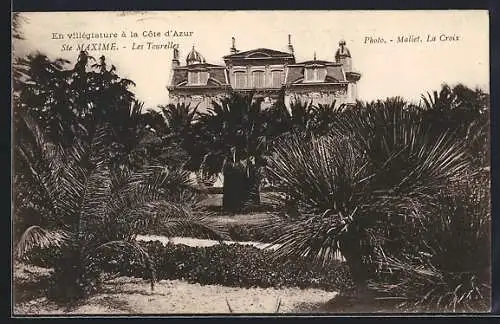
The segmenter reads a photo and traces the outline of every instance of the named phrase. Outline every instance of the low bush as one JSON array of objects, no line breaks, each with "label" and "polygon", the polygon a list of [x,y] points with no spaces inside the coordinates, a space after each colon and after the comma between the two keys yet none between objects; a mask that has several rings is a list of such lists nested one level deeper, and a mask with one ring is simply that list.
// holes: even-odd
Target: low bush
[{"label": "low bush", "polygon": [[270,243],[274,241],[267,236],[265,232],[258,226],[247,224],[230,224],[227,229],[230,237],[235,241],[252,241],[257,242]]},{"label": "low bush", "polygon": [[38,248],[34,248],[30,257],[28,261],[29,264],[44,268],[54,268],[56,265],[58,259],[60,259],[62,254],[60,250],[45,248],[47,249]]},{"label": "low bush", "polygon": [[[171,280],[177,279],[206,285],[211,284],[217,284],[236,287],[259,287],[264,288],[273,287],[277,288],[284,287],[317,288],[332,291],[347,290],[351,288],[351,283],[348,270],[345,264],[338,262],[325,266],[315,265],[303,259],[278,260],[273,258],[272,251],[263,250],[250,246],[221,244],[208,247],[193,247],[171,244],[163,245],[160,241],[140,242],[155,262],[157,269],[158,280],[164,279]],[[149,279],[141,266],[123,260],[117,260],[106,270],[128,276]]]}]

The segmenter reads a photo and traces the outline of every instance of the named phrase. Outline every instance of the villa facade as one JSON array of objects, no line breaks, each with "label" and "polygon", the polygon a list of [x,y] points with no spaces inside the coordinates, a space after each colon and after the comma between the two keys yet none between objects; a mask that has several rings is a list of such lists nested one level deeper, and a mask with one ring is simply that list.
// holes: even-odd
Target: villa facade
[{"label": "villa facade", "polygon": [[217,101],[227,96],[232,92],[254,92],[255,96],[262,97],[265,105],[271,105],[283,92],[286,106],[297,100],[317,104],[330,104],[335,100],[337,104],[354,104],[357,98],[357,84],[362,74],[353,71],[351,52],[347,49],[345,41],[340,41],[337,49],[331,60],[320,60],[315,57],[311,60],[303,62],[296,62],[293,45],[289,34],[287,50],[283,51],[265,48],[260,48],[243,51],[236,49],[234,36],[232,40],[232,46],[229,54],[223,57],[224,65],[218,65],[207,63],[202,55],[193,47],[186,57],[185,65],[180,65],[179,52],[175,47],[172,63],[172,73],[171,82],[167,87],[171,104],[184,103],[194,106],[198,104],[199,110],[207,109],[213,101]]}]

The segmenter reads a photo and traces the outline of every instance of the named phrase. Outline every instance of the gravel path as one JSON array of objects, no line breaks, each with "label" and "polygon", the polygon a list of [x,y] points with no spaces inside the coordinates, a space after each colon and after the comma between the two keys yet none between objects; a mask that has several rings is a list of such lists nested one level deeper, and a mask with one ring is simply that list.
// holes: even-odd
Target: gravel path
[{"label": "gravel path", "polygon": [[[193,247],[207,247],[219,244],[219,242],[215,240],[205,239],[192,238],[188,237],[172,237],[170,238],[165,236],[151,235],[138,235],[136,240],[145,241],[155,241],[157,240],[164,244],[170,243],[177,244],[182,244],[187,245]],[[281,245],[274,245],[267,243],[247,241],[242,242],[234,241],[222,241],[226,244],[231,244],[252,245],[258,248],[262,249],[267,248],[272,249],[276,249]]]},{"label": "gravel path", "polygon": [[177,280],[161,280],[155,287],[154,291],[151,291],[149,284],[143,280],[125,277],[121,277],[107,283],[104,287],[103,292],[91,298],[83,304],[67,308],[60,307],[50,302],[44,297],[17,304],[14,309],[14,314],[37,314],[41,315],[66,314],[170,314],[213,314],[230,313],[226,300],[227,299],[234,313],[274,313],[280,300],[279,313],[289,313],[306,312],[307,305],[313,305],[324,304],[337,294],[317,289],[310,289],[288,288],[283,289],[265,288],[238,288],[215,285],[208,285],[192,284]]}]

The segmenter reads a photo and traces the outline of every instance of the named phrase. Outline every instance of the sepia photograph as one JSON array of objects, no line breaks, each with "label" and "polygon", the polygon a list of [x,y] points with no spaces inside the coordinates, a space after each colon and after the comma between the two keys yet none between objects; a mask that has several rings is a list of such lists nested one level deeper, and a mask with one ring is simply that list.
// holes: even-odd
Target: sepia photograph
[{"label": "sepia photograph", "polygon": [[488,10],[286,11],[216,11],[12,12],[12,253],[11,316],[138,315],[253,315],[486,313],[491,312],[490,73]]}]

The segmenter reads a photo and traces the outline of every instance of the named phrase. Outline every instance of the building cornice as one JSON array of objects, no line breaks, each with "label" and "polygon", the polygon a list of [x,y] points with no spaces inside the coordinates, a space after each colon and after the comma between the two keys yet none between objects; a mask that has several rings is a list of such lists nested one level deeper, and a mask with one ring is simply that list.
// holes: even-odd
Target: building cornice
[{"label": "building cornice", "polygon": [[203,89],[210,90],[216,90],[220,89],[222,90],[231,89],[231,86],[229,85],[185,85],[181,86],[169,86],[165,87],[170,91],[175,90],[205,90]]}]

